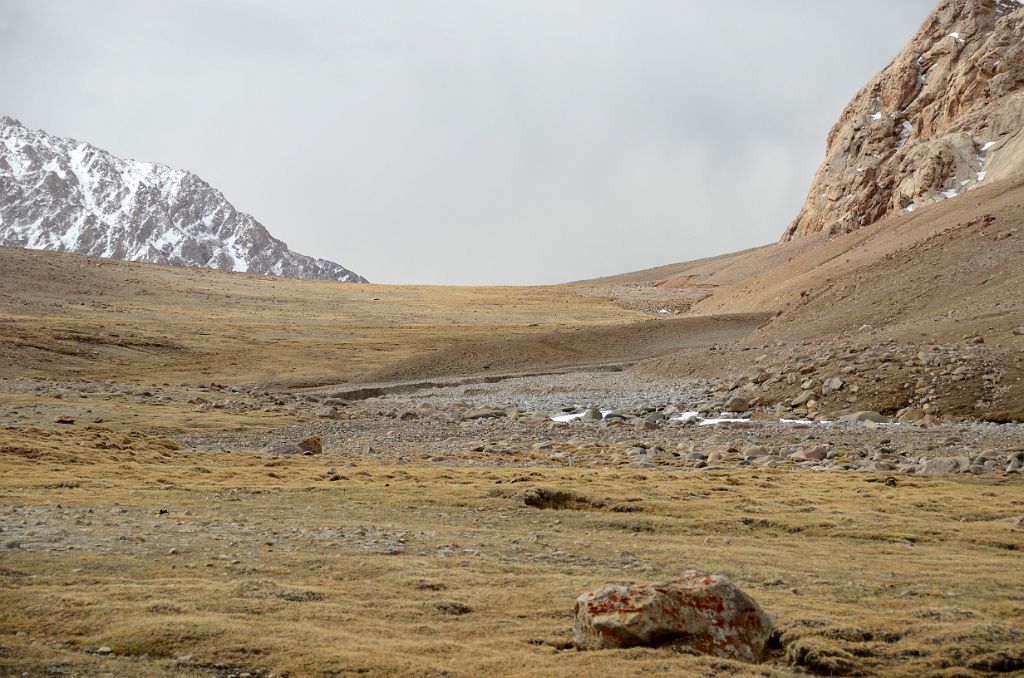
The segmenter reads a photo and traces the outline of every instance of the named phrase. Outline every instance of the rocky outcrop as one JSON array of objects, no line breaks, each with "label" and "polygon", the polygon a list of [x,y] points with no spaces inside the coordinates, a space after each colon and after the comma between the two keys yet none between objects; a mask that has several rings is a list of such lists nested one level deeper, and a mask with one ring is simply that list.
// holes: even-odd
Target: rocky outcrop
[{"label": "rocky outcrop", "polygon": [[692,570],[679,577],[660,584],[623,586],[611,585],[581,595],[576,601],[574,631],[575,643],[579,649],[592,650],[640,646],[683,646],[714,656],[752,662],[760,660],[772,630],[771,620],[751,598],[741,591],[725,575],[714,575]]},{"label": "rocky outcrop", "polygon": [[1024,169],[1024,9],[1019,0],[943,0],[909,44],[890,65],[857,94],[828,135],[826,160],[818,171],[804,207],[783,236],[783,241],[824,231],[834,235],[867,226],[892,213],[910,211],[927,204],[956,197],[981,182],[1002,179]]},{"label": "rocky outcrop", "polygon": [[293,252],[250,215],[240,212],[217,190],[193,174],[158,164],[122,159],[88,144],[28,129],[12,118],[0,117],[0,245],[50,250],[135,261],[347,282],[367,282],[362,277],[332,261],[310,257]]}]

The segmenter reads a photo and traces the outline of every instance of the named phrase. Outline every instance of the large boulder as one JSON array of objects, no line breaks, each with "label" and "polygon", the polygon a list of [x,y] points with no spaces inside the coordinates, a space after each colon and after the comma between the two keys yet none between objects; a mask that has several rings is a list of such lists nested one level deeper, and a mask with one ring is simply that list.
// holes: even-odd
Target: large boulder
[{"label": "large boulder", "polygon": [[772,629],[770,617],[748,596],[737,588],[725,575],[689,570],[679,577],[666,582],[648,585],[608,585],[578,597],[575,608],[574,634],[576,646],[584,650],[593,650],[642,646],[684,646],[712,656],[755,662],[761,658]]},{"label": "large boulder", "polygon": [[967,471],[971,466],[970,459],[966,457],[961,456],[959,457],[944,457],[928,459],[922,462],[916,474],[920,476],[934,477],[954,474]]}]

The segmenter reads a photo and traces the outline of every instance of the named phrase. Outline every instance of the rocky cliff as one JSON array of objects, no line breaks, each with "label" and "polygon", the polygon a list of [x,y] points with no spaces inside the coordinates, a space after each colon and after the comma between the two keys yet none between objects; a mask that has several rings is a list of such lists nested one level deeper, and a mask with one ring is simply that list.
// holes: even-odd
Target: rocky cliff
[{"label": "rocky cliff", "polygon": [[943,0],[908,45],[894,61],[857,94],[828,135],[826,159],[817,174],[804,207],[783,236],[783,241],[822,231],[834,234],[861,228],[897,211],[910,211],[927,204],[956,197],[981,183],[1005,178],[1024,169],[1024,6],[1020,0]]},{"label": "rocky cliff", "polygon": [[27,129],[16,120],[0,117],[0,245],[71,252],[134,261],[209,268],[309,279],[366,282],[362,277],[331,261],[306,256],[293,252],[250,215],[238,211],[221,193],[191,173],[162,165],[121,159],[88,144]]}]

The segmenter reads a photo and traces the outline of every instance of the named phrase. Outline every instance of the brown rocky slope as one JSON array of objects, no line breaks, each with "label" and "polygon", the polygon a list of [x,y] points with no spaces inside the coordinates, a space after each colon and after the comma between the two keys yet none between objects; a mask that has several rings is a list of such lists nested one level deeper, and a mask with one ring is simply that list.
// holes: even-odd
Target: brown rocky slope
[{"label": "brown rocky slope", "polygon": [[943,0],[908,45],[893,62],[856,95],[828,135],[826,159],[817,174],[804,207],[782,237],[791,240],[819,232],[834,234],[848,232],[871,224],[888,215],[954,197],[980,184],[1009,177],[1024,168],[1024,5],[1018,0]]}]

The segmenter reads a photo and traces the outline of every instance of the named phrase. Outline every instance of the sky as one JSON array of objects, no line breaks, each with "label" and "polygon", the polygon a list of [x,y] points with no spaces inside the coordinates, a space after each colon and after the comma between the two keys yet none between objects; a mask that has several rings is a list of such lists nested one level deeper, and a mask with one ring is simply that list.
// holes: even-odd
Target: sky
[{"label": "sky", "polygon": [[336,261],[375,282],[433,284],[544,284],[611,275],[775,242],[798,212],[824,154],[826,134],[852,96],[898,53],[937,4],[937,0],[393,0],[0,0],[0,111],[35,129],[92,143],[118,155],[194,171],[296,251]]}]

